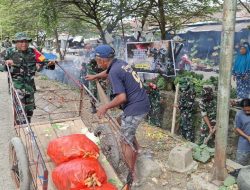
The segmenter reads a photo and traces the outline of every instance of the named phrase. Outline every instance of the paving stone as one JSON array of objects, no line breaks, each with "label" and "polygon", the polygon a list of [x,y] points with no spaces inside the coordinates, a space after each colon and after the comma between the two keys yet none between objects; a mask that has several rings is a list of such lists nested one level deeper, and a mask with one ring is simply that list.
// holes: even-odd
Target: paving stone
[{"label": "paving stone", "polygon": [[192,155],[192,149],[188,147],[180,146],[176,146],[176,147],[172,149],[169,155],[168,164],[169,169],[174,170],[172,171],[182,172],[180,173],[188,172],[196,168],[198,164],[193,160]]},{"label": "paving stone", "polygon": [[238,176],[237,181],[238,186],[240,190],[250,190],[250,166],[249,166],[245,168],[243,168],[241,169]]},{"label": "paving stone", "polygon": [[205,173],[205,174],[203,173],[198,175],[196,174],[194,174],[190,177],[192,178],[191,181],[188,182],[187,185],[186,189],[189,190],[218,190],[219,188],[219,187],[212,183],[207,180],[210,179],[210,174]]},{"label": "paving stone", "polygon": [[136,174],[139,181],[141,182],[147,178],[149,177],[153,178],[157,178],[161,175],[162,171],[162,170],[159,164],[150,156],[146,154],[140,154],[137,160],[136,169]]}]

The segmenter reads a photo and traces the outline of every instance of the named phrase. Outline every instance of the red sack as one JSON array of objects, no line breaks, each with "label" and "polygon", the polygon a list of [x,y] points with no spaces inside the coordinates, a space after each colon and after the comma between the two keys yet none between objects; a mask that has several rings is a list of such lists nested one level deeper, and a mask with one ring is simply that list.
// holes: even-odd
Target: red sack
[{"label": "red sack", "polygon": [[100,186],[107,181],[107,177],[104,170],[97,160],[93,158],[78,158],[65,163],[63,163],[55,168],[52,173],[52,179],[54,183],[58,190],[82,190],[85,188],[95,186]]},{"label": "red sack", "polygon": [[64,162],[77,158],[87,157],[91,157],[98,158],[99,154],[99,147],[84,135],[82,134],[72,134],[74,135],[64,136],[51,141],[50,142],[48,146],[47,153],[52,160],[56,165],[58,165]]},{"label": "red sack", "polygon": [[99,187],[95,187],[85,188],[81,190],[118,190],[115,186],[109,183],[104,183],[106,184],[101,184],[103,185]]}]

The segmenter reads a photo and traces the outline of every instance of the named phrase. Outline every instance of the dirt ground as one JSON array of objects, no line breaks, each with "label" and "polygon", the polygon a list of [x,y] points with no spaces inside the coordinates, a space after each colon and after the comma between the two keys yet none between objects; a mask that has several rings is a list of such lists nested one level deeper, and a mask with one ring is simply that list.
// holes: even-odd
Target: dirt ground
[{"label": "dirt ground", "polygon": [[[144,121],[140,126],[137,132],[137,137],[142,150],[150,153],[153,157],[160,165],[163,172],[159,179],[146,179],[147,183],[151,186],[157,187],[158,190],[168,190],[174,189],[185,190],[187,182],[190,180],[190,174],[182,174],[168,170],[167,166],[167,162],[169,153],[176,145],[180,145],[186,143],[182,140],[177,137],[173,137],[168,131],[149,125]],[[66,86],[53,81],[48,80],[44,77],[40,76],[36,78],[37,91],[36,96],[37,102],[37,106],[41,108],[44,106],[44,102],[40,99],[46,99],[52,101],[54,105],[57,104],[58,110],[63,110],[67,109],[70,110],[74,109],[75,112],[70,113],[70,115],[60,114],[59,118],[77,115],[78,113],[79,104],[75,101],[67,101],[67,99],[78,99],[79,95],[79,91],[75,89],[71,89],[69,92],[65,93],[65,91],[54,93],[42,93],[46,90],[51,90],[57,88],[61,89],[65,89]],[[98,120],[95,114],[91,114],[90,101],[89,97],[85,93],[83,104],[83,109],[81,115],[82,119],[91,132],[98,126],[102,124],[102,121]],[[208,172],[213,168],[213,163],[211,162],[207,164],[199,164],[198,168],[195,172],[196,174],[204,172]],[[37,108],[35,115],[43,112]],[[39,116],[37,121],[34,117],[33,123],[39,121],[39,120]],[[47,110],[52,110],[52,107],[47,106]],[[40,119],[44,120],[46,118],[45,116],[40,118]],[[139,190],[140,187],[136,188]]]}]

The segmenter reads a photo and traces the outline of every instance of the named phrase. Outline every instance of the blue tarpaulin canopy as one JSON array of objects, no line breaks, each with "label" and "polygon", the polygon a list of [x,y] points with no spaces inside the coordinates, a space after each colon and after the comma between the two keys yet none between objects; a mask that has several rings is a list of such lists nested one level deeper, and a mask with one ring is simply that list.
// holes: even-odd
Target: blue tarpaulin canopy
[{"label": "blue tarpaulin canopy", "polygon": [[52,53],[43,53],[43,54],[47,60],[53,60],[57,59],[57,55],[56,55]]}]

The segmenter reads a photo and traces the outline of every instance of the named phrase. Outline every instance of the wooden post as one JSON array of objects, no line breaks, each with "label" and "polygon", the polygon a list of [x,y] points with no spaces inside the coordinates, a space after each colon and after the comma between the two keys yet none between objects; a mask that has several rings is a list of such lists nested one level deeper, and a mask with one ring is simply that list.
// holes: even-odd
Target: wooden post
[{"label": "wooden post", "polygon": [[226,166],[226,154],[227,142],[229,119],[229,108],[230,92],[231,72],[233,57],[234,40],[235,24],[235,17],[237,4],[237,0],[224,0],[223,13],[223,23],[221,44],[220,59],[219,85],[218,87],[217,110],[216,132],[215,151],[215,162],[213,172],[213,179],[217,181],[223,181],[227,175]]},{"label": "wooden post", "polygon": [[176,118],[176,112],[177,108],[176,107],[178,99],[179,86],[179,82],[176,86],[176,90],[174,102],[173,112],[172,125],[171,130],[171,134],[174,134],[175,130]]},{"label": "wooden post", "polygon": [[83,99],[84,91],[83,93],[83,88],[81,85],[80,92],[80,96],[79,109],[79,116],[81,117],[83,106]]},{"label": "wooden post", "polygon": [[99,81],[96,80],[97,91],[99,99],[101,104],[106,104],[110,101],[104,90],[100,84]]}]

